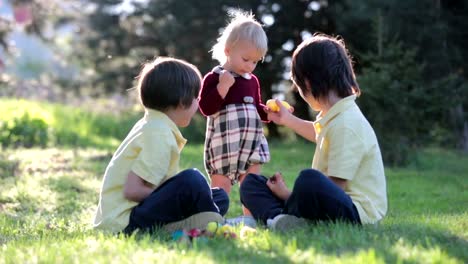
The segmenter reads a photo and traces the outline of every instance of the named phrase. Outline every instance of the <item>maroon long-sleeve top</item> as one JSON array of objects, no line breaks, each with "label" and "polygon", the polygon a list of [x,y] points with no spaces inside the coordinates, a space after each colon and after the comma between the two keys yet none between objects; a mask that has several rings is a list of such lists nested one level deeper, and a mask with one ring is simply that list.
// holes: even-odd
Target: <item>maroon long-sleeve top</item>
[{"label": "maroon long-sleeve top", "polygon": [[219,81],[219,74],[214,72],[210,72],[203,78],[202,87],[199,94],[199,107],[203,115],[208,116],[215,114],[227,105],[245,103],[244,99],[247,95],[253,98],[253,102],[262,121],[267,122],[267,115],[264,110],[265,105],[261,102],[260,87],[259,82],[256,76],[252,74],[250,80],[240,76],[236,77],[233,85],[232,85],[224,99],[222,98],[217,89],[217,85]]}]

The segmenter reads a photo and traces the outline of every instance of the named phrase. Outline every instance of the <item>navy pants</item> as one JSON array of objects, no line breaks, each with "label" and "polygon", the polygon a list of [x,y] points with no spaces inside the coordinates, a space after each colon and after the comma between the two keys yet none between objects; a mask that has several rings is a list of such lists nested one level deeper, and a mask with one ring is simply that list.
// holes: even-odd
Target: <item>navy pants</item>
[{"label": "navy pants", "polygon": [[155,190],[145,199],[132,209],[129,221],[129,225],[125,228],[124,233],[131,233],[138,228],[150,232],[153,228],[162,226],[169,223],[179,221],[201,212],[216,212],[225,215],[229,207],[229,198],[226,192],[220,188],[215,188],[211,189],[208,183],[202,174],[196,169],[189,169],[181,172],[165,182]]},{"label": "navy pants", "polygon": [[259,220],[266,224],[266,219],[271,219],[280,214],[286,214],[293,215],[315,221],[337,221],[337,220],[360,224],[360,220],[358,212],[351,199],[342,189],[319,171],[312,169],[307,169],[302,171],[296,180],[290,197],[286,201],[282,201],[273,194],[266,184],[267,178],[263,176],[252,174],[247,175],[240,188],[240,197],[243,205],[249,209],[255,219]]}]

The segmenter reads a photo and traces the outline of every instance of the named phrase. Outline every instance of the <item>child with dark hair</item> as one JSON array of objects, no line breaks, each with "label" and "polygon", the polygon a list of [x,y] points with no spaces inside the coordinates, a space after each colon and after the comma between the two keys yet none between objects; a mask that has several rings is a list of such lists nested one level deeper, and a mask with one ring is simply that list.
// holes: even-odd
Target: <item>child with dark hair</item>
[{"label": "child with dark hair", "polygon": [[265,223],[273,229],[283,230],[308,221],[344,221],[356,224],[376,223],[384,217],[387,211],[386,179],[380,149],[375,133],[355,102],[356,98],[360,93],[360,89],[356,81],[350,58],[343,41],[324,35],[315,35],[310,39],[303,41],[293,53],[291,70],[292,80],[299,93],[312,109],[319,112],[315,122],[300,119],[291,114],[286,108],[277,102],[280,107],[279,113],[268,110],[268,119],[278,124],[287,126],[303,137],[317,143],[311,169],[306,169],[300,172],[291,191],[286,187],[282,174],[278,173],[269,178],[253,174],[247,175],[240,190],[241,200],[255,218]]},{"label": "child with dark hair", "polygon": [[178,127],[187,127],[198,108],[197,98],[201,84],[201,74],[195,66],[184,61],[172,58],[157,58],[155,61],[145,64],[139,76],[138,87],[141,101],[145,109],[144,117],[137,122],[114,154],[106,169],[100,193],[99,203],[94,222],[94,228],[115,232],[131,233],[135,230],[151,231],[155,228],[163,228],[170,231],[185,228],[203,228],[210,222],[224,222],[223,216],[226,212],[230,201],[224,189],[211,189],[205,177],[196,169],[189,169],[179,172],[179,162],[180,154],[186,142]]}]

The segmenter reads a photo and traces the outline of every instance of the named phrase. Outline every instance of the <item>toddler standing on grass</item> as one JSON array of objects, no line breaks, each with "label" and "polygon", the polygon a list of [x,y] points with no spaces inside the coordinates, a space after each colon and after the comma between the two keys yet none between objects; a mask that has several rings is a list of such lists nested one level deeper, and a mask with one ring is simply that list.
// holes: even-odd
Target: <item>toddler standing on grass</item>
[{"label": "toddler standing on grass", "polygon": [[138,88],[141,101],[145,109],[144,117],[137,122],[114,154],[106,169],[102,184],[98,206],[94,221],[94,228],[115,232],[123,232],[129,234],[138,229],[145,231],[152,231],[156,228],[163,228],[170,231],[179,229],[204,228],[210,222],[225,222],[222,216],[226,213],[229,203],[228,196],[223,189],[211,189],[203,175],[197,169],[189,169],[179,172],[179,162],[180,154],[186,142],[178,127],[187,127],[198,108],[197,97],[201,84],[201,75],[196,67],[184,61],[172,58],[159,58],[154,61],[146,64],[139,75]]},{"label": "toddler standing on grass", "polygon": [[[238,10],[231,14],[232,19],[218,39],[212,50],[214,58],[219,61],[220,65],[215,67],[212,71],[205,75],[199,97],[199,103],[201,112],[208,117],[204,152],[205,168],[210,176],[213,187],[221,187],[229,194],[233,185],[238,182],[242,184],[246,173],[260,173],[261,164],[268,162],[270,157],[267,141],[264,135],[262,121],[267,122],[267,116],[261,99],[259,82],[256,76],[252,73],[260,61],[262,61],[267,51],[267,37],[262,27],[254,18],[252,14],[242,12]],[[249,215],[248,211],[244,210],[244,215]]]},{"label": "toddler standing on grass", "polygon": [[356,224],[378,223],[387,213],[387,199],[385,173],[380,150],[375,133],[355,102],[360,92],[344,42],[325,35],[315,35],[298,46],[293,54],[291,72],[293,82],[302,97],[312,109],[319,112],[315,122],[306,121],[295,117],[281,104],[279,113],[268,110],[268,118],[277,124],[287,126],[303,137],[317,143],[311,169],[304,170],[299,174],[291,192],[286,186],[282,175],[278,172],[271,178],[249,173],[241,186],[240,193],[241,199],[256,219],[265,223],[273,229],[283,230],[308,221],[344,221]]}]

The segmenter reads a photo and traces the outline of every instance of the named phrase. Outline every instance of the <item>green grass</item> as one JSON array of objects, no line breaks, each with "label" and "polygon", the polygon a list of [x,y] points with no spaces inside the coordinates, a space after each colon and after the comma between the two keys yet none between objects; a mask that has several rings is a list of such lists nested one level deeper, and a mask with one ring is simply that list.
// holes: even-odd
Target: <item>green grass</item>
[{"label": "green grass", "polygon": [[[379,227],[371,226],[357,227],[344,224],[323,224],[313,225],[286,234],[276,233],[260,227],[255,236],[230,240],[215,238],[189,245],[172,241],[169,234],[160,232],[152,236],[144,235],[127,238],[98,232],[91,229],[90,224],[96,207],[102,174],[112,154],[112,149],[24,149],[6,150],[0,156],[0,263],[136,263],[141,262],[232,263],[286,263],[290,262],[305,263],[467,263],[468,236],[467,185],[468,156],[441,150],[429,150],[422,152],[417,162],[411,167],[403,169],[387,169],[389,200],[389,214]],[[272,161],[262,169],[267,176],[280,169],[285,176],[290,187],[299,170],[310,166],[313,150],[312,143],[271,143]],[[202,144],[189,144],[183,152],[182,168],[197,167],[202,169]],[[241,211],[238,195],[238,188],[233,188],[231,208],[228,217],[237,216]]]},{"label": "green grass", "polygon": [[[0,98],[0,123],[23,116],[26,111],[31,119],[42,120],[53,133],[53,143],[46,147],[29,149],[3,148],[0,153],[0,263],[227,263],[468,263],[468,155],[457,152],[437,149],[428,149],[420,152],[407,168],[386,168],[389,200],[389,214],[380,225],[359,227],[342,224],[316,224],[284,234],[272,232],[262,227],[258,227],[256,235],[231,240],[214,238],[189,245],[172,241],[170,234],[159,232],[153,235],[143,235],[124,237],[92,231],[91,224],[96,207],[103,173],[117,145],[140,114],[123,115],[116,112],[88,107],[76,108],[53,104]],[[291,188],[298,171],[310,167],[314,151],[314,144],[295,140],[291,134],[286,142],[270,142],[272,161],[262,168],[264,175],[270,175],[281,170]],[[203,145],[199,142],[203,134],[204,120],[199,118],[182,133],[190,140],[182,154],[181,168],[195,167],[203,171]],[[241,214],[238,188],[234,186],[231,196],[231,206],[227,217],[234,217]]]}]

